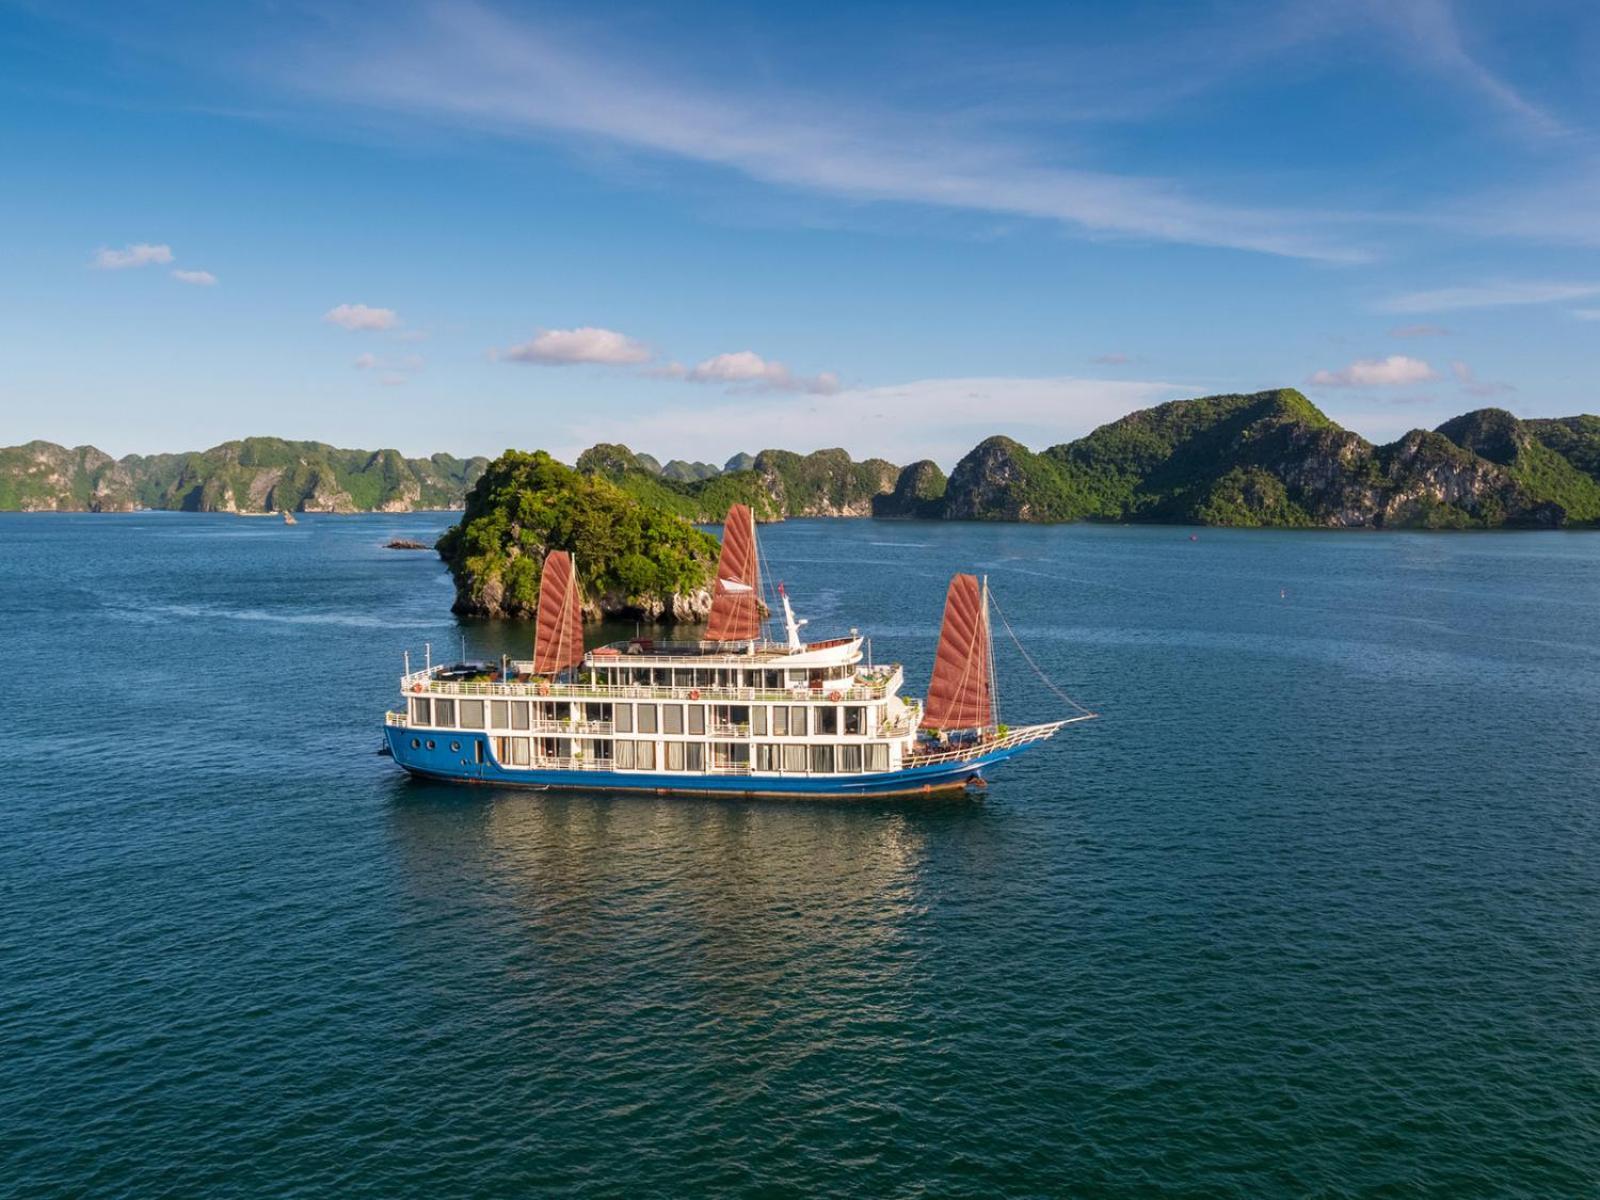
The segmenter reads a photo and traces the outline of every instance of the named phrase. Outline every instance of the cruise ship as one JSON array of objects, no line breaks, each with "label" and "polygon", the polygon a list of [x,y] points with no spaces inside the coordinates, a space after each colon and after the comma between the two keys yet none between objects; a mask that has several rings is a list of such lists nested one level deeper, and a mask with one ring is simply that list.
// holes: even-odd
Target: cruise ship
[{"label": "cruise ship", "polygon": [[[734,505],[727,514],[705,637],[688,642],[638,637],[585,651],[578,572],[569,554],[553,550],[543,563],[532,659],[500,663],[409,666],[401,678],[402,707],[385,715],[386,748],[398,765],[419,778],[490,785],[699,795],[842,797],[905,795],[981,786],[992,768],[1092,712],[1027,726],[1001,724],[996,706],[988,588],[975,575],[957,574],[949,585],[932,676],[924,700],[902,695],[903,667],[871,662],[860,633],[807,642],[783,586],[764,604],[754,521],[748,506]],[[764,636],[773,609],[782,609],[783,640]]]}]

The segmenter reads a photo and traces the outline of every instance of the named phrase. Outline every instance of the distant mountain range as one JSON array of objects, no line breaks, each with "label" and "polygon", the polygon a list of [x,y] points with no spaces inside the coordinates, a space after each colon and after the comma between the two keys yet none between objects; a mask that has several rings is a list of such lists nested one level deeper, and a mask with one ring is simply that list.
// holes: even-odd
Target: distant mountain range
[{"label": "distant mountain range", "polygon": [[297,442],[274,438],[250,438],[221,444],[206,451],[114,458],[91,446],[68,448],[42,441],[0,449],[0,510],[127,512],[142,508],[210,512],[256,512],[280,510],[323,512],[395,511],[462,508],[467,490],[484,471],[489,459],[479,457],[463,460],[441,453],[426,459],[407,459],[394,450],[345,450],[317,442]]},{"label": "distant mountain range", "polygon": [[[802,454],[772,449],[735,455],[724,464],[656,459],[618,444],[596,444],[577,458],[578,474],[606,479],[643,505],[701,523],[717,523],[732,502],[748,503],[762,520],[801,516],[854,516],[1042,522],[1081,520],[1170,522],[1241,526],[1440,528],[1600,526],[1600,416],[1522,420],[1500,409],[1482,409],[1380,446],[1342,428],[1293,389],[1177,401],[1131,414],[1082,438],[1035,452],[1006,437],[990,437],[964,456],[949,477],[931,460],[900,467],[879,458],[856,462],[841,448]],[[458,508],[489,465],[485,458],[406,459],[395,451],[341,450],[318,443],[255,437],[199,453],[113,459],[90,447],[69,449],[42,442],[0,450],[0,509],[122,510],[139,507],[213,511],[404,511],[416,508]]]}]

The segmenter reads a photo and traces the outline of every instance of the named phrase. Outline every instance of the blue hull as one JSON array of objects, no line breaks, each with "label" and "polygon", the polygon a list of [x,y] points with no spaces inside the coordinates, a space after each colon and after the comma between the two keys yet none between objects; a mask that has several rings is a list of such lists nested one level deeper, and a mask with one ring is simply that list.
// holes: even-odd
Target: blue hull
[{"label": "blue hull", "polygon": [[[756,797],[787,796],[822,798],[904,795],[963,788],[981,776],[984,770],[1028,748],[1026,743],[965,761],[932,765],[885,773],[825,776],[690,775],[685,773],[505,768],[494,761],[487,735],[455,731],[420,731],[384,726],[386,742],[395,762],[413,775],[443,781],[523,788]],[[422,742],[414,749],[412,739]]]}]

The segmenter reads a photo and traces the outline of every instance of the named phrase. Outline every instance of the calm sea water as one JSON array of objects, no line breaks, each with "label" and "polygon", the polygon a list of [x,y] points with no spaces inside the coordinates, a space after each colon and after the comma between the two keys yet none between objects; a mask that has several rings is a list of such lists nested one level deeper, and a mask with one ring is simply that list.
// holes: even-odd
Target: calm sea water
[{"label": "calm sea water", "polygon": [[[36,1196],[1450,1196],[1594,1196],[1600,1177],[1600,536],[1358,535],[800,521],[762,531],[767,553],[817,634],[859,626],[921,686],[949,573],[986,570],[1010,624],[1045,670],[1104,715],[1002,769],[982,799],[838,804],[616,798],[461,789],[410,782],[374,753],[405,648],[490,657],[528,647],[524,625],[455,622],[438,560],[379,548],[389,535],[432,537],[446,522],[434,515],[265,521],[158,513],[147,516],[0,516],[0,616],[8,662],[0,785],[0,1194]],[[1027,721],[1061,711],[1007,642],[998,651],[1005,715]]]}]

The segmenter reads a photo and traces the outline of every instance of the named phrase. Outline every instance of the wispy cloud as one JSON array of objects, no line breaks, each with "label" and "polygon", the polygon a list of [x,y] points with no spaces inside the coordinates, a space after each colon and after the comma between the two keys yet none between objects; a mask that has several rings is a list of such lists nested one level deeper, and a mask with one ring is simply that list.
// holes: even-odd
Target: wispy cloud
[{"label": "wispy cloud", "polygon": [[96,269],[109,270],[119,270],[154,265],[171,264],[175,259],[169,244],[136,243],[128,245],[120,249],[100,248],[91,263]]},{"label": "wispy cloud", "polygon": [[299,49],[283,70],[291,83],[307,92],[516,137],[569,136],[734,170],[752,179],[857,200],[896,201],[1059,222],[1087,232],[1247,250],[1282,256],[1349,262],[1368,257],[1363,249],[1347,242],[1347,228],[1330,214],[1218,202],[1193,196],[1172,180],[1069,166],[996,129],[964,134],[931,126],[925,116],[871,110],[868,105],[808,94],[739,95],[666,82],[638,62],[625,62],[558,38],[547,22],[516,22],[466,0],[428,7],[420,20],[353,31],[347,43]]},{"label": "wispy cloud", "polygon": [[1580,320],[1593,321],[1600,321],[1600,309],[1574,309],[1569,311],[1572,316]]},{"label": "wispy cloud", "polygon": [[643,343],[620,332],[596,327],[582,327],[568,330],[541,329],[529,341],[510,347],[498,355],[509,361],[547,365],[598,364],[620,366],[637,365],[649,362],[654,356],[650,348]]},{"label": "wispy cloud", "polygon": [[1461,385],[1461,391],[1470,396],[1483,398],[1514,393],[1518,390],[1514,385],[1504,382],[1495,382],[1478,379],[1474,371],[1464,362],[1457,361],[1452,363],[1452,373]]},{"label": "wispy cloud", "polygon": [[183,283],[198,286],[214,286],[219,282],[213,273],[203,270],[174,269],[170,273],[173,278]]},{"label": "wispy cloud", "polygon": [[1391,313],[1419,313],[1543,304],[1583,299],[1600,294],[1600,283],[1541,281],[1503,281],[1406,293],[1387,298],[1376,305],[1379,311]]},{"label": "wispy cloud", "polygon": [[1437,325],[1427,324],[1411,324],[1394,327],[1389,330],[1389,336],[1398,339],[1437,337],[1447,336],[1450,331],[1446,328]]},{"label": "wispy cloud", "polygon": [[717,355],[700,363],[685,373],[684,378],[691,382],[722,384],[748,389],[807,393],[823,395],[835,393],[841,389],[837,375],[827,372],[812,376],[796,375],[785,363],[765,359],[753,352],[747,350]]},{"label": "wispy cloud", "polygon": [[1307,380],[1310,386],[1334,388],[1357,388],[1403,386],[1431,380],[1437,376],[1428,362],[1402,355],[1392,355],[1382,359],[1367,359],[1357,360],[1338,370],[1318,370]]},{"label": "wispy cloud", "polygon": [[367,305],[344,303],[336,306],[325,313],[322,319],[349,331],[382,331],[391,329],[399,325],[400,319],[395,309],[372,307]]}]

